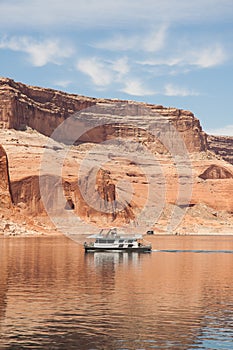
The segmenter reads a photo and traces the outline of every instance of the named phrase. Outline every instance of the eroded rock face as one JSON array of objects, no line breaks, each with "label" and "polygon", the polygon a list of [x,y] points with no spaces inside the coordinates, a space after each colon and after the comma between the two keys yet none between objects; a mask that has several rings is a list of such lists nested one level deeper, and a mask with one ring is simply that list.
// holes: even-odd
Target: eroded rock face
[{"label": "eroded rock face", "polygon": [[3,128],[13,128],[19,130],[24,130],[26,126],[28,126],[42,133],[42,134],[50,136],[56,127],[72,114],[83,109],[91,106],[96,103],[95,99],[64,93],[54,90],[28,86],[24,84],[14,82],[12,79],[4,78],[0,78],[0,126]]},{"label": "eroded rock face", "polygon": [[[11,181],[12,197],[13,203],[19,207],[28,214],[33,216],[40,215],[45,213],[45,209],[41,198],[40,187],[40,179],[45,191],[49,193],[56,193],[57,189],[56,183],[60,181],[49,175],[45,176],[41,178],[37,175],[33,176],[28,176],[15,181]],[[49,204],[49,196],[47,205],[52,207],[53,203]]]},{"label": "eroded rock face", "polygon": [[[75,214],[85,222],[97,224],[101,227],[122,225],[137,221],[140,214],[147,203],[152,204],[151,210],[145,210],[142,215],[146,222],[153,222],[156,229],[165,231],[174,210],[176,215],[185,208],[193,209],[193,218],[189,216],[181,232],[190,232],[189,224],[192,220],[192,226],[196,233],[205,224],[207,219],[221,229],[229,224],[233,207],[233,175],[232,165],[228,163],[208,150],[205,134],[202,130],[199,122],[191,112],[171,108],[128,101],[115,101],[72,95],[53,90],[27,86],[8,79],[0,79],[0,129],[1,139],[8,155],[13,203],[17,211],[29,218],[46,218],[46,212],[41,196],[41,188],[47,194],[46,203],[47,209],[54,211],[54,215]],[[80,111],[71,125],[62,130],[61,143],[49,140],[45,135],[49,135],[65,120],[76,111]],[[62,170],[62,181],[54,165],[67,150],[65,164]],[[69,146],[75,138],[76,125],[85,131],[73,148]],[[46,152],[47,170],[40,178],[41,160]],[[187,157],[182,157],[182,147],[177,135],[185,142]],[[222,216],[221,226],[217,224],[220,216],[214,214],[220,211],[226,211],[228,216]],[[208,206],[211,215],[206,219],[204,213]],[[118,143],[108,145],[108,141],[122,140]],[[155,127],[152,133],[149,126],[154,123]],[[190,196],[186,194],[191,183]],[[7,161],[3,152],[3,163]],[[22,132],[26,125],[31,127]]]},{"label": "eroded rock face", "polygon": [[[13,128],[19,130],[24,130],[27,125],[45,135],[50,136],[57,127],[65,120],[75,113],[85,111],[76,117],[76,124],[80,122],[79,130],[84,124],[84,128],[89,130],[80,138],[79,142],[102,142],[110,138],[122,136],[135,137],[142,142],[150,142],[151,136],[148,130],[148,126],[151,122],[155,123],[158,130],[158,135],[164,132],[169,132],[168,138],[172,138],[172,130],[168,130],[169,122],[173,125],[184,141],[189,152],[199,152],[207,150],[206,134],[203,132],[198,119],[190,112],[174,108],[166,108],[159,105],[151,105],[129,101],[120,101],[90,98],[66,93],[55,90],[29,86],[21,83],[17,83],[10,79],[4,78],[0,78],[0,128]],[[69,138],[75,139],[70,130],[65,141],[70,142]],[[98,124],[97,130],[93,127]],[[83,119],[79,121],[82,114]]]},{"label": "eroded rock face", "polygon": [[206,169],[199,177],[205,180],[209,179],[214,180],[227,179],[231,179],[233,178],[233,174],[228,170],[222,167],[216,165],[212,165]]},{"label": "eroded rock face", "polygon": [[219,136],[208,135],[208,146],[211,151],[220,156],[225,160],[230,163],[233,164],[233,137]]},{"label": "eroded rock face", "polygon": [[0,186],[0,208],[10,208],[12,204],[11,198],[10,185],[8,167],[8,161],[6,153],[2,146],[0,144],[0,179],[1,177]]}]

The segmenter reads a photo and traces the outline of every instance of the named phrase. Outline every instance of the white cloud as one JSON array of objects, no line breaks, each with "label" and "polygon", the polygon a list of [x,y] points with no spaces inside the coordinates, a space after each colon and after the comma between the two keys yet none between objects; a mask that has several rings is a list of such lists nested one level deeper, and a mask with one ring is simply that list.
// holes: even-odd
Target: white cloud
[{"label": "white cloud", "polygon": [[169,96],[196,96],[199,94],[186,88],[177,87],[171,84],[167,84],[162,91],[156,91],[151,89],[146,86],[143,81],[138,78],[129,75],[130,69],[127,57],[123,57],[114,61],[102,61],[101,59],[94,57],[89,58],[84,58],[79,60],[77,64],[77,69],[88,76],[96,87],[101,87],[103,88],[117,84],[114,88],[129,95],[134,96],[150,96],[158,94]]},{"label": "white cloud", "polygon": [[37,40],[30,37],[24,36],[20,37],[5,37],[0,40],[0,49],[8,49],[14,51],[23,52],[27,54],[30,62],[34,66],[40,67],[45,65],[49,63],[60,64],[62,59],[67,58],[71,56],[73,52],[72,46],[65,45],[58,40],[60,39],[51,39]]},{"label": "white cloud", "polygon": [[142,39],[142,47],[145,51],[152,52],[156,52],[160,50],[164,47],[165,43],[167,30],[167,26],[163,25],[159,28],[159,29],[152,32],[147,35],[143,38]]},{"label": "white cloud", "polygon": [[198,0],[194,1],[180,0],[173,1],[169,0],[133,0],[120,0],[116,1],[102,0],[94,0],[90,1],[82,0],[69,0],[65,1],[45,0],[30,0],[16,1],[2,0],[0,4],[1,21],[0,26],[5,29],[10,28],[28,27],[39,28],[49,28],[54,27],[59,28],[62,24],[63,30],[73,27],[105,27],[106,25],[127,27],[134,23],[135,27],[142,23],[148,25],[152,25],[157,22],[174,22],[178,23],[203,21],[208,22],[215,20],[220,20],[231,19],[233,13],[232,0]]},{"label": "white cloud", "polygon": [[112,51],[128,51],[133,49],[136,47],[137,47],[138,38],[137,36],[133,36],[129,37],[121,35],[115,35],[115,36],[109,39],[98,42],[93,44],[92,46],[96,48],[109,50]]},{"label": "white cloud", "polygon": [[90,77],[93,83],[97,86],[103,86],[101,87],[107,86],[115,82],[121,82],[121,79],[129,72],[130,68],[128,64],[128,59],[125,57],[123,57],[114,61],[104,61],[99,59],[95,57],[80,59],[77,64],[77,69]]},{"label": "white cloud", "polygon": [[207,134],[211,135],[226,136],[233,136],[233,125],[227,125],[221,128],[212,129],[206,130]]},{"label": "white cloud", "polygon": [[179,96],[183,97],[190,96],[197,96],[200,94],[196,92],[188,89],[186,88],[179,87],[172,84],[167,84],[164,89],[164,94],[167,96]]},{"label": "white cloud", "polygon": [[184,59],[184,57],[183,56],[179,57],[167,57],[171,54],[168,53],[165,58],[162,57],[158,58],[146,59],[142,61],[138,61],[137,63],[142,65],[155,66],[159,66],[164,65],[173,67],[174,66],[181,64],[181,63]]},{"label": "white cloud", "polygon": [[128,63],[128,59],[127,57],[123,57],[118,59],[112,64],[112,68],[115,72],[119,73],[119,77],[121,77],[125,75],[130,71],[130,67]]},{"label": "white cloud", "polygon": [[209,68],[220,65],[224,63],[228,60],[228,55],[226,51],[221,44],[214,44],[207,47],[187,48],[181,48],[180,53],[175,56],[174,55],[166,52],[166,57],[162,57],[154,59],[147,59],[138,63],[143,65],[156,66],[163,65],[171,67],[180,66],[195,66],[199,68]]},{"label": "white cloud", "polygon": [[227,59],[227,54],[223,48],[219,44],[204,49],[199,52],[194,53],[193,56],[194,58],[192,63],[192,59],[190,59],[190,63],[199,67],[204,68],[208,68],[220,65],[224,63]]},{"label": "white cloud", "polygon": [[70,80],[56,80],[58,81],[54,81],[54,85],[62,88],[66,88],[73,82]]},{"label": "white cloud", "polygon": [[114,61],[102,61],[95,57],[90,57],[92,58],[80,59],[77,64],[77,69],[83,73],[89,76],[94,84],[98,87],[107,87],[111,85],[117,84],[116,89],[129,95],[136,96],[143,96],[152,95],[156,94],[156,92],[144,86],[142,82],[139,79],[129,78],[130,67],[128,61],[128,57],[123,57],[118,59]]},{"label": "white cloud", "polygon": [[143,86],[142,82],[136,79],[132,79],[134,80],[128,80],[125,82],[125,86],[119,91],[121,91],[129,95],[136,96],[140,96],[155,95],[156,93],[156,92]]},{"label": "white cloud", "polygon": [[113,76],[111,70],[104,63],[97,59],[97,58],[93,57],[93,58],[80,59],[77,64],[77,68],[83,73],[89,76],[94,84],[98,86],[104,86],[108,85],[112,82]]},{"label": "white cloud", "polygon": [[163,25],[158,28],[150,32],[145,32],[140,35],[134,35],[130,36],[124,35],[116,35],[112,38],[95,43],[92,47],[113,51],[123,51],[136,50],[136,51],[140,50],[148,52],[156,52],[160,50],[164,47],[165,43],[167,30],[167,26]]}]

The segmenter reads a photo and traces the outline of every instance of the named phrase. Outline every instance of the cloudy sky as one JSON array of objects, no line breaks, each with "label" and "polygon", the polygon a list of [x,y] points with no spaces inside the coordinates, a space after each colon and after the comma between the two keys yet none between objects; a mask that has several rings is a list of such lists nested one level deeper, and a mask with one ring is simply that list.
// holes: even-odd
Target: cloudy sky
[{"label": "cloudy sky", "polygon": [[0,0],[0,76],[9,77],[28,84],[53,88],[88,96],[99,97],[128,99],[172,106],[191,110],[200,119],[204,129],[209,132],[233,135],[233,109],[231,105],[233,97],[233,0],[197,0],[190,2],[186,0],[68,0]]}]

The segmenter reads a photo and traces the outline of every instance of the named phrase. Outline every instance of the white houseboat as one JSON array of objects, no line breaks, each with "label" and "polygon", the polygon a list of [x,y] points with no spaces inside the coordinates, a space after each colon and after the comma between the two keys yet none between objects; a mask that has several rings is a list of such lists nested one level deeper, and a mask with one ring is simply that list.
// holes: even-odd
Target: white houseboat
[{"label": "white houseboat", "polygon": [[152,248],[151,244],[143,239],[142,235],[119,235],[115,229],[111,229],[104,235],[103,230],[98,234],[89,236],[90,241],[84,243],[85,252],[106,251],[115,251],[138,252],[151,252]]}]

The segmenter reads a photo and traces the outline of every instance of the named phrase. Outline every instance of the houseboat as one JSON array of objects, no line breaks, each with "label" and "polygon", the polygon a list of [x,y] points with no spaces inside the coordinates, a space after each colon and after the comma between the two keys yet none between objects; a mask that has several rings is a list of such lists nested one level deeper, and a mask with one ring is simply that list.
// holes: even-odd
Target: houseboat
[{"label": "houseboat", "polygon": [[121,235],[117,233],[116,229],[110,229],[105,235],[102,229],[98,235],[92,235],[88,237],[90,241],[84,243],[85,252],[107,251],[111,251],[111,252],[115,251],[138,252],[151,252],[152,246],[150,242],[145,241],[141,235]]}]

